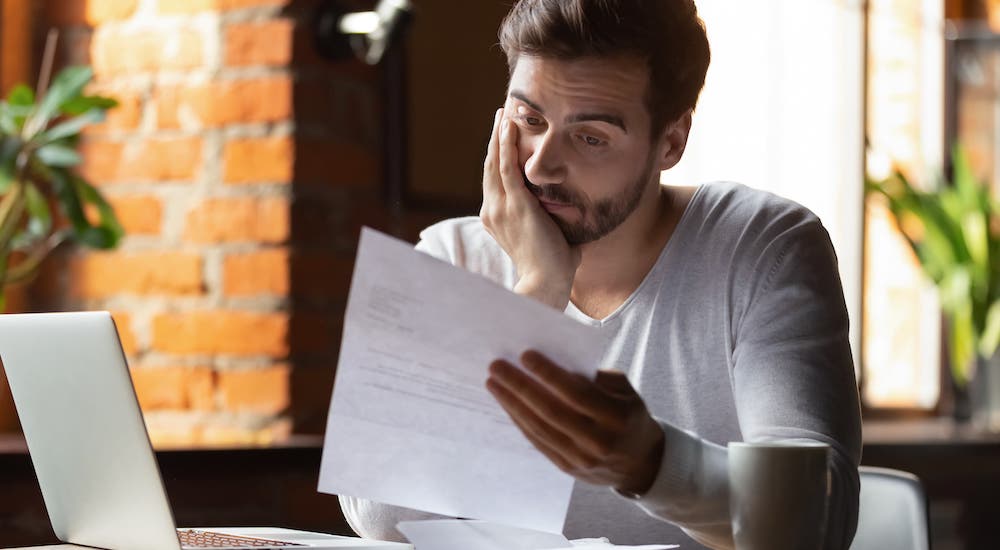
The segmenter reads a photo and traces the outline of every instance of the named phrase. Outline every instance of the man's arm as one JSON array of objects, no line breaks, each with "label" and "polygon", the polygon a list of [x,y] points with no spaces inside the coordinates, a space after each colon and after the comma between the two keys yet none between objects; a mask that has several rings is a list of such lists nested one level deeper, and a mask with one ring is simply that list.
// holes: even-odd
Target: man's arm
[{"label": "man's arm", "polygon": [[[848,321],[835,255],[826,232],[818,221],[801,224],[777,240],[755,271],[761,274],[757,281],[748,281],[748,299],[739,322],[734,324],[735,345],[732,356],[732,375],[737,411],[744,440],[754,442],[785,440],[817,441],[829,444],[832,450],[831,473],[832,480],[826,549],[848,549],[857,526],[859,484],[857,471],[861,453],[860,407],[848,335]],[[638,502],[650,514],[679,524],[694,538],[709,546],[724,547],[732,545],[728,509],[727,450],[665,424],[667,443],[660,472],[650,491]]]},{"label": "man's arm", "polygon": [[[760,281],[750,283],[749,301],[737,327],[732,360],[734,395],[745,441],[805,440],[825,442],[832,446],[832,488],[827,545],[829,549],[847,549],[856,530],[859,483],[857,469],[860,458],[860,408],[847,334],[848,321],[834,253],[825,230],[818,222],[800,226],[778,240],[758,270]],[[727,449],[650,417],[644,405],[629,404],[631,387],[625,379],[616,384],[619,404],[600,380],[591,382],[551,365],[541,365],[529,354],[523,360],[533,377],[499,361],[491,368],[490,389],[529,439],[559,467],[576,478],[630,493],[641,493],[636,503],[651,515],[680,526],[699,542],[718,549],[733,547],[728,502]],[[660,430],[662,440],[648,426],[655,421]],[[654,472],[651,484],[645,481],[649,471]]]}]

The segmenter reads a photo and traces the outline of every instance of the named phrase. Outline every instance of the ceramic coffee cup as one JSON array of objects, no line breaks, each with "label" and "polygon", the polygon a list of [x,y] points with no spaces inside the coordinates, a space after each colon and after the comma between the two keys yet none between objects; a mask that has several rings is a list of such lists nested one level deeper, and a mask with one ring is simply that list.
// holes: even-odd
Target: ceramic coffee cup
[{"label": "ceramic coffee cup", "polygon": [[738,550],[821,550],[826,534],[828,504],[830,494],[829,445],[817,442],[790,441],[761,443],[732,442],[728,446],[728,462],[730,493],[730,512],[735,543]]}]

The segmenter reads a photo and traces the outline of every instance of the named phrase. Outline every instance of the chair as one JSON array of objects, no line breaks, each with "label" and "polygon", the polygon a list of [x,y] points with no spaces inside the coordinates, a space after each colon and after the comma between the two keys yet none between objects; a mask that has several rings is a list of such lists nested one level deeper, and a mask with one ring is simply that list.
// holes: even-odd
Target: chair
[{"label": "chair", "polygon": [[900,470],[863,466],[859,468],[860,478],[860,499],[858,529],[850,550],[930,550],[928,509],[927,500],[920,480],[912,474]]}]

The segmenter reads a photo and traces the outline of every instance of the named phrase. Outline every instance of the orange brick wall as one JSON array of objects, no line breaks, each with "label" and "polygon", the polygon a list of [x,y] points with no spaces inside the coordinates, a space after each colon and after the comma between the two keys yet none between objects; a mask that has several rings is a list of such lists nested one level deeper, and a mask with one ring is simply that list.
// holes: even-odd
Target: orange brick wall
[{"label": "orange brick wall", "polygon": [[318,432],[325,421],[357,236],[362,223],[389,230],[405,227],[409,237],[423,223],[391,213],[382,206],[378,71],[356,62],[325,62],[311,52],[308,20],[314,1],[266,0],[50,0],[45,4],[46,20],[62,29],[60,61],[92,64],[97,75],[93,90],[117,97],[121,103],[105,123],[88,131],[82,146],[85,174],[108,195],[128,233],[120,249],[109,252],[66,251],[51,260],[31,291],[33,309],[109,309],[115,314],[153,440],[163,444],[267,442],[294,431]]}]

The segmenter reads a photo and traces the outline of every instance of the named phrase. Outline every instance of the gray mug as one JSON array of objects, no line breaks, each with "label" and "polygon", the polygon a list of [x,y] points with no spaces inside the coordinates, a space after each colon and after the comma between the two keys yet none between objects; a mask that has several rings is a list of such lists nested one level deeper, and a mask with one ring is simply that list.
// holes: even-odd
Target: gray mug
[{"label": "gray mug", "polygon": [[801,441],[760,443],[732,442],[728,444],[728,459],[730,512],[735,545],[738,550],[819,550],[823,548],[826,532],[830,490],[830,445],[817,442]]}]

